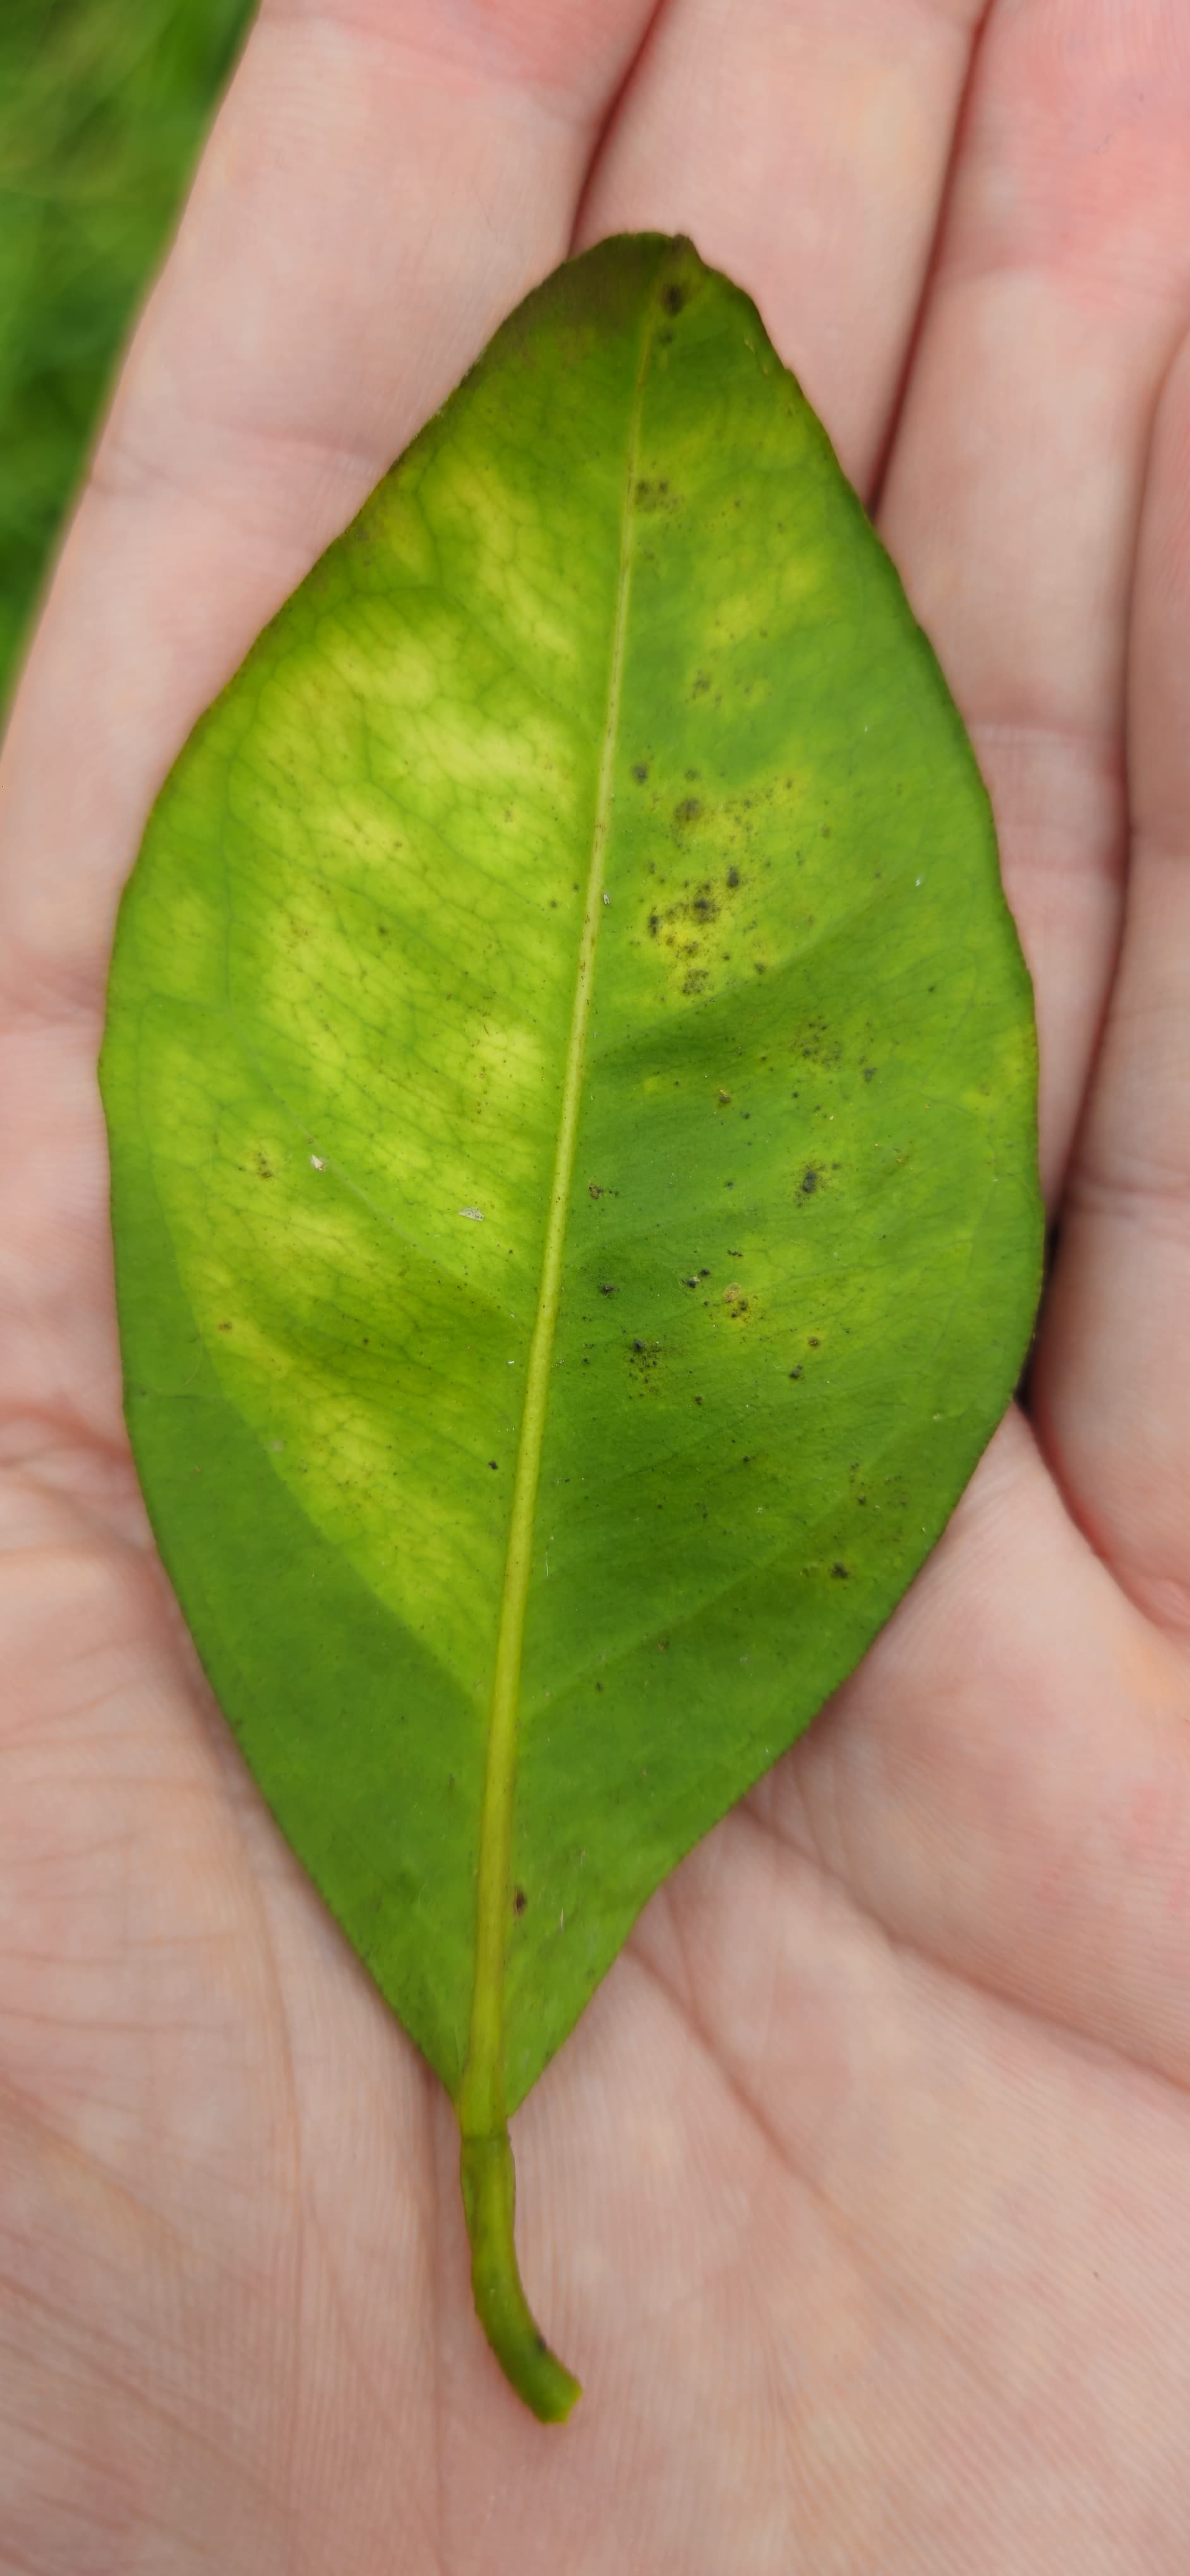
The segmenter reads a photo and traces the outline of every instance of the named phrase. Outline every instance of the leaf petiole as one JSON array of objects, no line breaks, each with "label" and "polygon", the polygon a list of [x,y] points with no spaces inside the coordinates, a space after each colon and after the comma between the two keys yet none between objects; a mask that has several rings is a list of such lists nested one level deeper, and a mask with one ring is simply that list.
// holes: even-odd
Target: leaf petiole
[{"label": "leaf petiole", "polygon": [[462,2138],[460,2171],[466,2219],[472,2250],[472,2285],[476,2312],[493,2350],[514,2389],[541,2422],[565,2422],[582,2391],[579,2383],[548,2347],[531,2313],[520,2278],[514,2243],[515,2169],[506,2127],[497,2134]]}]

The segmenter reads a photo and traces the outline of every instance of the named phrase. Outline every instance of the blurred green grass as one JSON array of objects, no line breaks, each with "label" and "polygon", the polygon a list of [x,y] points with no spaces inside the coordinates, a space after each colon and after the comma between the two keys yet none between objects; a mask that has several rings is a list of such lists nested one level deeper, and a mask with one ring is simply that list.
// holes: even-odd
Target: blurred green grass
[{"label": "blurred green grass", "polygon": [[0,0],[0,710],[5,702],[49,555],[78,480],[129,325],[168,240],[212,111],[252,12],[253,0]]}]

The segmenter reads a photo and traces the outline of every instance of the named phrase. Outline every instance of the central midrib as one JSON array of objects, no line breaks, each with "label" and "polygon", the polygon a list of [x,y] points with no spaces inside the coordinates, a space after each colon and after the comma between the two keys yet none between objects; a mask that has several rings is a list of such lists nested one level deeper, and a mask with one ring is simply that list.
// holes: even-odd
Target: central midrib
[{"label": "central midrib", "polygon": [[567,1220],[571,1197],[611,816],[634,548],[634,511],[643,387],[653,328],[650,313],[643,334],[630,411],[615,608],[606,707],[587,883],[551,1190],[514,1478],[491,1701],[480,1831],[475,1974],[467,2058],[459,2099],[460,2122],[465,2136],[495,2135],[504,2127],[504,1982],[509,1918],[512,1827],[524,1626],[533,1552],[538,1485],[561,1289]]}]

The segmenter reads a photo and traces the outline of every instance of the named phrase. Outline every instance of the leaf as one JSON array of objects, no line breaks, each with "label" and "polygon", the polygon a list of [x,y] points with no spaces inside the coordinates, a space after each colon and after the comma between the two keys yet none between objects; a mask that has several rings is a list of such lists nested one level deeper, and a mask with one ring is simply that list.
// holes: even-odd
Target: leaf
[{"label": "leaf", "polygon": [[272,1810],[381,1989],[456,2100],[478,2309],[509,2377],[542,2416],[564,2415],[577,2388],[537,2335],[516,2273],[507,2120],[580,2014],[653,1887],[807,1724],[861,1655],[934,1543],[1010,1395],[1030,1332],[1039,1276],[1034,1039],[1028,981],[1000,887],[990,809],[953,703],[886,556],[750,303],[680,240],[611,241],[557,272],[524,304],[263,636],[195,734],[160,797],[120,916],[104,1059],[129,1429],[160,1548],[212,1681]]}]

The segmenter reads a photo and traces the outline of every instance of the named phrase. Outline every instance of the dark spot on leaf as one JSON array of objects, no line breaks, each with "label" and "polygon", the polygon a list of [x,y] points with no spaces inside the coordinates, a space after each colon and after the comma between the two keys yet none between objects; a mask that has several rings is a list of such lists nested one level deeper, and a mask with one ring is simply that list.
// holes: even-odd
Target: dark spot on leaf
[{"label": "dark spot on leaf", "polygon": [[490,1469],[497,1472],[498,1462],[490,1459],[488,1463]]},{"label": "dark spot on leaf", "polygon": [[803,1175],[800,1185],[801,1192],[806,1195],[812,1194],[818,1188],[819,1175],[816,1169],[808,1166]]},{"label": "dark spot on leaf", "polygon": [[684,1284],[689,1288],[696,1288],[698,1283],[696,1276],[692,1276],[684,1278],[682,1284]]},{"label": "dark spot on leaf", "polygon": [[660,916],[654,911],[648,918],[648,928],[651,935],[656,937],[660,926]]},{"label": "dark spot on leaf", "polygon": [[815,1336],[810,1336],[808,1339],[808,1346],[814,1348],[820,1347],[820,1338]]},{"label": "dark spot on leaf", "polygon": [[689,797],[680,801],[675,808],[675,819],[680,823],[690,822],[698,818],[702,811],[701,801],[696,798]]},{"label": "dark spot on leaf", "polygon": [[737,888],[740,882],[739,871],[734,865],[729,868],[726,881],[729,888]]},{"label": "dark spot on leaf", "polygon": [[600,1293],[606,1296],[609,1296],[615,1293],[615,1283],[600,1283]]},{"label": "dark spot on leaf", "polygon": [[849,1580],[849,1569],[840,1562],[834,1562],[831,1570],[833,1579],[842,1580]]},{"label": "dark spot on leaf", "polygon": [[866,1082],[870,1082],[874,1077],[876,1068],[869,1066],[863,1068],[863,1078]]},{"label": "dark spot on leaf", "polygon": [[232,1325],[230,1321],[221,1321],[218,1325],[217,1329],[221,1332],[228,1333],[232,1330]]},{"label": "dark spot on leaf", "polygon": [[589,1196],[594,1200],[598,1200],[603,1194],[602,1186],[591,1180],[588,1184]]},{"label": "dark spot on leaf", "polygon": [[632,776],[639,783],[646,783],[649,774],[648,764],[644,762],[638,762],[632,765]]},{"label": "dark spot on leaf", "polygon": [[516,1915],[520,1916],[525,1912],[527,1905],[527,1897],[525,1891],[518,1886],[514,1891],[513,1898],[513,1908]]},{"label": "dark spot on leaf", "polygon": [[668,314],[676,315],[683,310],[686,300],[685,290],[676,283],[672,283],[665,288],[661,299],[663,308]]},{"label": "dark spot on leaf", "polygon": [[789,1373],[790,1379],[795,1380],[800,1379],[803,1373],[803,1369],[802,1364],[798,1364]]}]

